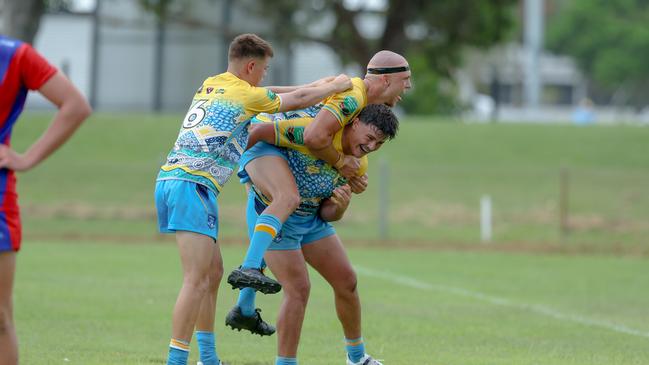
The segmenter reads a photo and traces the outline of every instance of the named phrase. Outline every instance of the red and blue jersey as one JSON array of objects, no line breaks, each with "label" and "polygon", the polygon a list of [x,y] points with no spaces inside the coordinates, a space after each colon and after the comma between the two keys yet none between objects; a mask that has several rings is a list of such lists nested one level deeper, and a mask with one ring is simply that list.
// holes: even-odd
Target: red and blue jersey
[{"label": "red and blue jersey", "polygon": [[[30,45],[8,37],[0,35],[0,143],[10,145],[11,132],[16,121],[22,111],[28,91],[40,89],[57,71],[54,67],[33,49]],[[0,171],[0,251],[8,248],[3,246],[11,245],[14,250],[18,249],[20,241],[20,226],[15,185],[16,183],[14,172],[2,167]]]},{"label": "red and blue jersey", "polygon": [[[22,110],[29,90],[37,90],[58,71],[54,67],[34,50],[29,44],[0,35],[0,143],[10,146],[10,140],[12,129]],[[15,183],[12,172],[2,169],[0,173],[0,194],[7,191],[15,191]]]}]

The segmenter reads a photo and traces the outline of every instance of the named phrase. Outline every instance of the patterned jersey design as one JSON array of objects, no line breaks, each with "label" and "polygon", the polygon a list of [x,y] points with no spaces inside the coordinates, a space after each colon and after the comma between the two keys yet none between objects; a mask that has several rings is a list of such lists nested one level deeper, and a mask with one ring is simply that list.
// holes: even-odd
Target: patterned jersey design
[{"label": "patterned jersey design", "polygon": [[259,113],[274,113],[280,108],[281,98],[266,88],[255,87],[227,72],[222,74],[206,79],[194,96],[191,107],[184,119],[177,139],[158,175],[158,180],[179,179],[192,181],[204,185],[218,193],[229,179],[235,170],[248,139],[247,126],[253,116]]},{"label": "patterned jersey design", "polygon": [[[327,198],[331,197],[335,188],[346,184],[347,180],[340,175],[338,171],[322,160],[315,158],[304,145],[302,137],[304,128],[313,121],[313,118],[322,107],[322,104],[307,109],[270,115],[262,114],[253,119],[257,122],[266,122],[273,123],[275,127],[275,145],[279,147],[283,155],[287,158],[288,164],[295,178],[301,201],[296,213],[302,215],[309,215],[316,214],[322,201]],[[342,153],[342,142],[343,128],[335,134],[332,145]],[[366,173],[368,164],[367,155],[361,158],[361,166],[358,173],[360,177]],[[255,189],[258,196],[264,203],[270,203],[268,199]]]}]

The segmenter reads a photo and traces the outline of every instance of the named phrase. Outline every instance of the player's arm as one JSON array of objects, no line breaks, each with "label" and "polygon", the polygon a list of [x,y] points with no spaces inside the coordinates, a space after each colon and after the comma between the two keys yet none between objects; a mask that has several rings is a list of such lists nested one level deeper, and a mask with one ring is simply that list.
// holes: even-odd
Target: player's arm
[{"label": "player's arm", "polygon": [[67,140],[87,117],[91,114],[91,108],[85,99],[76,88],[61,72],[57,72],[37,90],[59,109],[51,124],[39,139],[23,154],[19,154],[6,145],[0,143],[0,166],[16,171],[23,171],[31,169],[49,156]]},{"label": "player's arm", "polygon": [[258,123],[252,125],[250,129],[249,135],[248,142],[245,149],[247,150],[253,146],[258,142],[262,141],[271,144],[275,144],[276,140],[275,141],[276,136],[274,123]]},{"label": "player's arm", "polygon": [[279,94],[281,101],[278,111],[280,112],[304,108],[315,104],[334,94],[342,92],[351,88],[352,84],[350,78],[342,73],[331,81],[315,86],[310,86],[298,89],[288,93]]},{"label": "player's arm", "polygon": [[272,86],[266,87],[277,94],[288,93],[292,92],[298,89],[310,87],[316,87],[334,80],[336,76],[328,76],[312,82],[308,84],[301,85],[295,86]]},{"label": "player's arm", "polygon": [[344,185],[335,189],[332,196],[322,202],[319,213],[320,217],[324,220],[330,222],[340,220],[343,216],[349,205],[352,196],[350,185]]},{"label": "player's arm", "polygon": [[314,156],[326,162],[337,169],[344,177],[349,178],[354,177],[360,165],[360,161],[353,156],[345,155],[334,148],[332,144],[334,136],[342,127],[340,123],[333,113],[326,109],[322,109],[316,116],[313,122],[305,128],[304,135],[304,144]]}]

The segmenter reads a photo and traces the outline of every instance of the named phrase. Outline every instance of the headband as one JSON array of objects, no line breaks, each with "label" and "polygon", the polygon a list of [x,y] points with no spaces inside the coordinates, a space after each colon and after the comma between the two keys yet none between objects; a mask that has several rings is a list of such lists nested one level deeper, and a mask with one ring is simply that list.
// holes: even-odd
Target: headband
[{"label": "headband", "polygon": [[366,73],[371,74],[388,74],[401,72],[408,71],[410,70],[409,66],[400,66],[398,67],[390,67],[368,68]]}]

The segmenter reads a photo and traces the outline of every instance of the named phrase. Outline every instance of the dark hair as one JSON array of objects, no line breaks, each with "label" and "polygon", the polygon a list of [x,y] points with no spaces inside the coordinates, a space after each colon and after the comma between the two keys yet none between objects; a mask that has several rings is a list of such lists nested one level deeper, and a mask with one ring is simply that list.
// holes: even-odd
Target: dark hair
[{"label": "dark hair", "polygon": [[258,58],[273,57],[273,51],[271,45],[260,37],[254,34],[242,34],[234,38],[229,47],[228,59],[231,60],[246,58],[251,57]]},{"label": "dark hair", "polygon": [[359,113],[358,118],[365,124],[374,126],[385,136],[389,139],[393,139],[396,135],[398,130],[399,121],[391,109],[391,108],[383,104],[369,104]]}]

